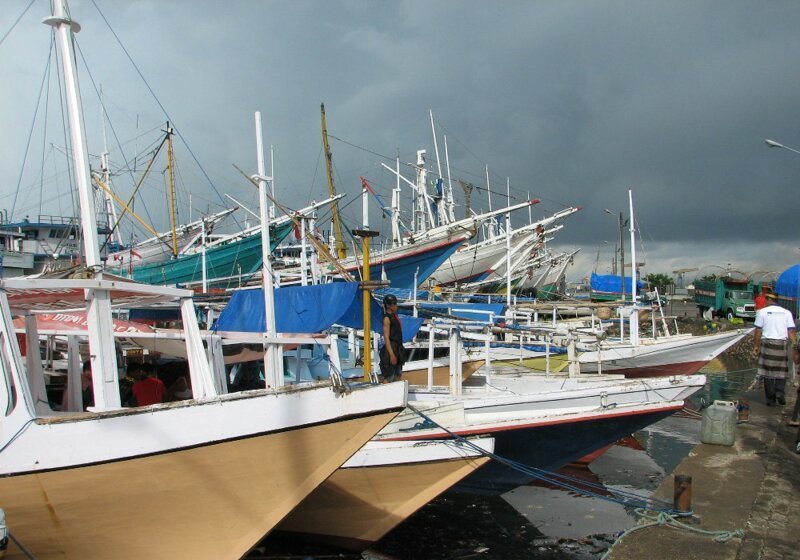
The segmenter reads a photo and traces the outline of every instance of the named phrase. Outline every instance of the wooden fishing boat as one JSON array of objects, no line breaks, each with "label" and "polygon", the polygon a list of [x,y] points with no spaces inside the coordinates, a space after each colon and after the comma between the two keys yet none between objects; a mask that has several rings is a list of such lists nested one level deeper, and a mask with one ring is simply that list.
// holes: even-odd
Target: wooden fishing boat
[{"label": "wooden fishing boat", "polygon": [[[173,259],[160,262],[134,266],[129,270],[119,270],[120,275],[141,282],[156,285],[179,285],[202,282],[204,271],[207,279],[213,283],[214,279],[223,279],[228,282],[234,279],[253,275],[262,265],[262,249],[260,231],[246,237],[208,248],[204,254],[200,252],[183,255]],[[287,221],[272,228],[270,234],[270,246],[272,251],[292,230],[293,224]]]},{"label": "wooden fishing boat", "polygon": [[[110,279],[102,272],[92,204],[88,156],[76,76],[73,33],[80,29],[63,0],[53,1],[53,14],[44,22],[53,27],[63,67],[72,157],[85,241],[87,272],[81,279],[11,279],[0,282],[0,409],[5,412],[0,417],[0,492],[7,525],[14,538],[5,558],[197,558],[241,558],[301,501],[406,406],[406,384],[349,386],[328,382],[227,394],[224,369],[219,364],[221,341],[200,336],[191,291]],[[193,398],[184,401],[122,409],[111,305],[129,305],[178,300]],[[37,322],[29,312],[82,309],[86,314],[94,405],[76,413],[50,410],[44,391],[39,352],[29,351],[23,361],[13,323],[13,314],[25,314],[27,348],[38,347]],[[283,341],[277,337],[266,344],[270,349]],[[279,378],[283,372],[268,372]]]},{"label": "wooden fishing boat", "polygon": [[279,524],[275,531],[291,533],[305,540],[325,543],[352,550],[364,550],[376,542],[424,505],[489,461],[482,453],[494,451],[493,438],[470,438],[470,446],[454,441],[373,441],[368,443],[310,495]]}]

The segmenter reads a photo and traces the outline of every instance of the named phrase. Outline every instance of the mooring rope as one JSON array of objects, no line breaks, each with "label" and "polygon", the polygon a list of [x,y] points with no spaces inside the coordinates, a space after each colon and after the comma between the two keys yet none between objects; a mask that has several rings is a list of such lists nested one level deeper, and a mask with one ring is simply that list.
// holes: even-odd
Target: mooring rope
[{"label": "mooring rope", "polygon": [[730,531],[717,531],[705,530],[682,523],[673,516],[665,512],[659,512],[655,516],[647,514],[648,509],[637,508],[633,512],[641,518],[651,520],[651,522],[635,526],[622,532],[606,551],[600,560],[607,560],[613,548],[626,536],[638,530],[659,526],[664,526],[676,529],[681,529],[712,537],[715,542],[721,543],[725,543],[735,538],[743,538],[745,534],[742,529],[737,529]]},{"label": "mooring rope", "polygon": [[[428,423],[441,429],[457,441],[502,464],[539,480],[588,497],[596,498],[634,508],[633,512],[639,517],[652,520],[651,522],[631,528],[622,532],[600,560],[606,560],[611,550],[624,536],[640,529],[662,525],[678,529],[682,529],[713,537],[716,542],[724,543],[734,538],[744,538],[744,531],[740,529],[729,531],[713,531],[696,528],[680,522],[677,518],[693,514],[690,512],[680,512],[674,509],[672,505],[665,501],[652,498],[646,498],[630,492],[608,488],[601,484],[592,483],[578,478],[525,465],[484,450],[475,444],[438,423],[411,405],[406,406],[420,416]],[[656,516],[647,513],[652,511]]]},{"label": "mooring rope", "polygon": [[526,465],[485,450],[475,444],[438,423],[422,412],[411,405],[406,406],[421,417],[430,425],[441,429],[454,439],[476,451],[512,469],[532,477],[543,482],[589,497],[595,497],[629,507],[645,508],[653,511],[677,513],[668,502],[650,498],[645,498],[635,493],[618,490],[610,489],[600,484],[590,482],[574,477]]}]

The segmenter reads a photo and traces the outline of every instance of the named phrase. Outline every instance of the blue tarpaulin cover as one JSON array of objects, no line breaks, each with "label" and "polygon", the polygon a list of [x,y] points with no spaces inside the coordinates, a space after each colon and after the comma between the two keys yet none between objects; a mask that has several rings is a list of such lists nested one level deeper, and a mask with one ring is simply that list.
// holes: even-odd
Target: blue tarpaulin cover
[{"label": "blue tarpaulin cover", "polygon": [[778,300],[778,304],[792,312],[795,318],[800,318],[800,264],[788,268],[779,276],[775,284],[775,293],[779,296]]},{"label": "blue tarpaulin cover", "polygon": [[796,298],[800,293],[800,264],[787,268],[778,278],[775,285],[775,293],[781,296],[789,298]]},{"label": "blue tarpaulin cover", "polygon": [[[621,277],[618,275],[600,275],[592,273],[590,281],[591,290],[598,292],[615,293],[621,294]],[[626,276],[625,279],[626,293],[628,294],[632,293],[632,278]],[[644,285],[641,280],[637,280],[637,290],[641,289]]]},{"label": "blue tarpaulin cover", "polygon": [[[336,282],[327,284],[308,286],[293,286],[274,289],[276,328],[278,332],[289,333],[317,333],[326,330],[334,324],[355,328],[363,328],[363,309],[361,293],[357,282]],[[242,332],[265,332],[264,296],[262,289],[235,291],[228,304],[216,321],[215,330]],[[400,315],[405,342],[412,339],[417,333],[422,323],[422,319]],[[371,308],[371,330],[381,334],[382,309],[376,302],[372,301]]]},{"label": "blue tarpaulin cover", "polygon": [[[360,292],[359,294],[345,312],[335,323],[347,327],[359,329],[363,329],[363,304]],[[415,337],[425,319],[404,315],[398,314],[401,324],[403,336],[403,342],[409,342]],[[383,311],[381,306],[372,299],[370,306],[370,321],[371,331],[383,335],[382,324]]]}]

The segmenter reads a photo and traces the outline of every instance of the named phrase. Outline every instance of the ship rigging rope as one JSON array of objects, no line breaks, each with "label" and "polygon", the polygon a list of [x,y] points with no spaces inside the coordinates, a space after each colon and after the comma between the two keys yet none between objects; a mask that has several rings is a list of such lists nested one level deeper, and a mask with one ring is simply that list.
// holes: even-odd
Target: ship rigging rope
[{"label": "ship rigging rope", "polygon": [[[50,66],[50,56],[48,51],[48,60],[42,78],[37,99],[35,105],[34,113],[29,130],[28,137],[24,151],[22,164],[20,167],[20,171],[17,182],[17,187],[15,191],[9,216],[13,219],[24,173],[25,163],[27,160],[33,136],[33,132],[41,102],[42,97],[49,74]],[[53,46],[53,42],[51,40],[51,50]]]},{"label": "ship rigging rope", "polygon": [[31,0],[22,12],[12,24],[6,33],[0,39],[0,46],[10,34],[19,22],[24,16],[33,4],[34,4],[35,0]]},{"label": "ship rigging rope", "polygon": [[[76,53],[79,53],[85,69],[96,95],[97,95],[101,105],[105,114],[108,114],[104,101],[93,75],[91,71],[81,48],[76,41],[75,46]],[[120,148],[120,152],[122,150],[120,141],[115,128],[109,119],[107,123],[117,144]],[[145,212],[150,223],[155,223],[146,205],[145,206]],[[110,238],[108,236],[100,250],[104,250]],[[112,233],[118,229],[119,220],[112,229]],[[156,154],[161,147],[160,144],[154,151]]]},{"label": "ship rigging rope", "polygon": [[[174,132],[182,141],[190,155],[213,190],[219,198],[223,205],[223,207],[227,207],[227,203],[224,198],[218,190],[194,153],[178,127],[174,126],[175,122],[169,114],[130,55],[114,29],[103,13],[100,9],[95,0],[91,1],[95,7],[122,50],[152,96],[164,114],[173,125]],[[241,227],[236,217],[233,215],[233,220]]]},{"label": "ship rigging rope", "polygon": [[36,557],[25,547],[21,543],[6,526],[8,536],[11,540],[24,555],[24,556],[30,560],[36,560]]},{"label": "ship rigging rope", "polygon": [[[329,139],[334,139],[352,147],[388,161],[396,161],[396,158],[385,155],[368,149],[362,146],[357,145],[329,133],[328,134]],[[505,191],[496,191],[491,188],[491,192],[496,195],[505,197],[508,193]],[[522,197],[513,195],[509,198],[514,201],[524,201],[528,199],[523,196]],[[447,177],[441,177],[435,170],[430,170],[429,173],[433,176],[446,181]],[[455,170],[465,175],[469,175],[474,177],[478,177],[478,175],[462,170],[456,168]],[[401,162],[402,165],[411,169],[417,169],[416,165]],[[490,191],[484,186],[482,187],[475,184],[475,189],[479,191]]]},{"label": "ship rigging rope", "polygon": [[35,418],[31,418],[26,421],[12,437],[8,439],[8,440],[0,449],[0,454],[19,437],[35,420]]}]

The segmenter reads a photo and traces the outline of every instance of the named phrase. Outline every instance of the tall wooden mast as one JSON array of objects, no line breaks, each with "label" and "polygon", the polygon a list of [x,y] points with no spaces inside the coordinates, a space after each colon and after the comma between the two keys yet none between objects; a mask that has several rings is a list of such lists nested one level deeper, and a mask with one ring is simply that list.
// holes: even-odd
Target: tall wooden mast
[{"label": "tall wooden mast", "polygon": [[174,179],[174,174],[173,145],[172,140],[173,130],[167,121],[166,133],[168,153],[167,165],[168,195],[171,230],[171,246],[173,258],[178,255],[178,247],[176,227],[177,227]]},{"label": "tall wooden mast", "polygon": [[[330,197],[336,197],[336,192],[333,176],[332,161],[332,154],[330,150],[328,139],[324,104],[321,104],[321,120],[323,144],[325,155],[328,188]],[[338,207],[338,201],[334,201],[332,205],[332,226],[334,231],[337,259],[346,259],[347,253],[342,232],[341,224]]]}]

